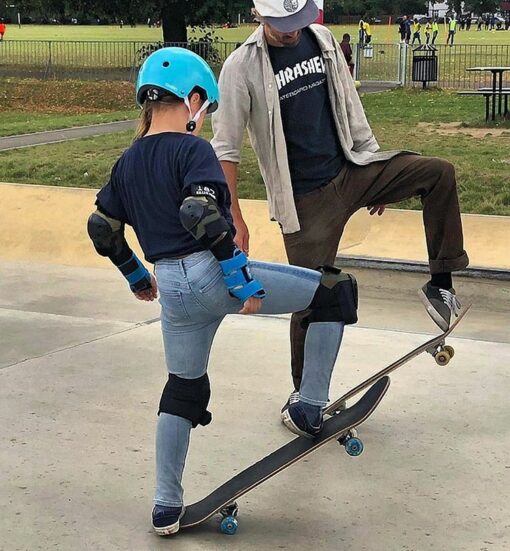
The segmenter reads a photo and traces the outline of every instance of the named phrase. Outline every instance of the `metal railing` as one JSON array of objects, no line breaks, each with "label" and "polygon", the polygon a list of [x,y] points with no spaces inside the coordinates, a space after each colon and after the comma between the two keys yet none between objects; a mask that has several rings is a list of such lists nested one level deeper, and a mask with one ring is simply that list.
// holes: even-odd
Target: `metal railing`
[{"label": "metal railing", "polygon": [[[0,77],[5,76],[67,79],[68,78],[86,79],[135,80],[138,69],[148,54],[165,44],[136,41],[103,42],[99,41],[29,41],[5,40],[0,43]],[[465,71],[469,67],[484,65],[489,66],[501,65],[510,66],[510,45],[456,45],[452,47],[441,44],[436,46],[439,72],[437,86],[443,88],[474,88],[491,85],[490,74]],[[360,45],[354,47],[357,79],[363,81],[379,81],[411,86],[412,47],[404,44],[374,44],[367,48]],[[218,73],[226,58],[238,47],[239,43],[217,41],[213,42],[172,43],[165,45],[184,46],[191,49],[206,59]]]},{"label": "metal railing", "polygon": [[0,76],[68,79],[66,78],[121,80],[133,80],[142,62],[154,50],[164,46],[179,46],[191,49],[203,57],[218,71],[227,57],[238,45],[237,43],[219,42],[164,43],[160,42],[122,41],[103,42],[99,41],[43,41],[33,40],[27,41],[5,40],[0,43]]},{"label": "metal railing", "polygon": [[[510,66],[510,45],[456,45],[452,47],[443,44],[435,45],[438,62],[438,79],[436,83],[430,83],[441,88],[460,89],[474,89],[492,84],[490,73],[465,71],[468,67],[483,66]],[[412,66],[413,48],[405,44],[379,44],[375,43],[368,46],[357,44],[355,50],[356,74],[359,81],[376,81],[393,82],[401,85],[412,86]],[[510,72],[506,78],[510,78]],[[422,85],[417,82],[416,86]]]}]

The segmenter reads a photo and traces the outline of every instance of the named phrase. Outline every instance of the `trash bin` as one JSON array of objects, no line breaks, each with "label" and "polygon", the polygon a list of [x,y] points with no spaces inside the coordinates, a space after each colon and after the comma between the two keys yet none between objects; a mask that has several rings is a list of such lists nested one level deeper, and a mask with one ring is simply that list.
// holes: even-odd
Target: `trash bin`
[{"label": "trash bin", "polygon": [[413,50],[412,69],[412,82],[422,82],[424,89],[426,86],[427,82],[436,81],[438,80],[438,63],[437,50],[434,46],[428,45],[421,45]]}]

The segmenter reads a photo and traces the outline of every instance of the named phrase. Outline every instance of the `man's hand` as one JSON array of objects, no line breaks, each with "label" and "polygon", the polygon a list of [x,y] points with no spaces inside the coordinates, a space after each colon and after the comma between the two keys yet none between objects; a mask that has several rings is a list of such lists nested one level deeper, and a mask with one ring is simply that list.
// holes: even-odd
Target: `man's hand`
[{"label": "man's hand", "polygon": [[370,212],[371,217],[377,213],[379,217],[380,216],[385,212],[386,206],[387,205],[376,205],[372,206],[368,206],[367,208]]},{"label": "man's hand", "polygon": [[151,274],[151,288],[134,294],[137,299],[143,301],[154,301],[158,296],[157,280],[153,274]]},{"label": "man's hand", "polygon": [[242,217],[234,218],[234,225],[236,230],[236,234],[234,240],[235,243],[238,248],[247,255],[249,255],[249,232],[247,226]]},{"label": "man's hand", "polygon": [[250,297],[244,304],[243,308],[239,312],[239,314],[250,315],[257,314],[260,310],[262,306],[262,300],[254,297]]}]

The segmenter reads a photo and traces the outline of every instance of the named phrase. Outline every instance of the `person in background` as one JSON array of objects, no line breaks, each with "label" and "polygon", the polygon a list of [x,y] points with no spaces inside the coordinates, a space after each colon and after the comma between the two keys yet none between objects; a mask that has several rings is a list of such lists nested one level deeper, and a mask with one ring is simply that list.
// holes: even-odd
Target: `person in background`
[{"label": "person in background", "polygon": [[411,21],[409,17],[407,17],[405,23],[406,27],[406,36],[405,41],[408,45],[410,43],[411,39]]},{"label": "person in background", "polygon": [[368,21],[365,21],[363,24],[364,33],[365,43],[367,45],[371,43],[372,37],[371,29],[370,25]]},{"label": "person in background", "polygon": [[353,75],[354,68],[354,64],[352,60],[352,48],[350,42],[350,34],[345,33],[340,44],[343,53],[349,68],[351,75]]},{"label": "person in background", "polygon": [[421,25],[417,19],[414,19],[413,24],[413,36],[411,45],[414,45],[415,41],[418,41],[418,44],[421,45]]},{"label": "person in background", "polygon": [[364,20],[361,19],[359,22],[358,33],[358,38],[359,44],[364,45],[365,43],[365,35]]},{"label": "person in background", "polygon": [[482,17],[483,16],[479,16],[477,20],[477,31],[481,31],[484,21]]},{"label": "person in background", "polygon": [[448,34],[446,42],[446,45],[450,45],[451,48],[454,44],[454,39],[457,28],[457,21],[455,17],[456,16],[452,16],[448,24]]},{"label": "person in background", "polygon": [[425,27],[426,45],[429,45],[430,43],[432,28],[432,24],[430,20],[427,20],[426,26]]},{"label": "person in background", "polygon": [[400,35],[400,43],[405,43],[406,41],[406,26],[407,16],[403,15],[401,22],[399,24],[399,31],[398,31]]},{"label": "person in background", "polygon": [[471,13],[467,15],[466,22],[466,30],[469,31],[471,27],[472,21],[472,15]]},{"label": "person in background", "polygon": [[3,20],[0,20],[0,40],[1,42],[4,38],[5,33],[7,28],[5,22],[4,24]]},{"label": "person in background", "polygon": [[437,19],[438,18],[434,18],[432,24],[432,45],[434,45],[438,35],[439,29],[439,25]]}]

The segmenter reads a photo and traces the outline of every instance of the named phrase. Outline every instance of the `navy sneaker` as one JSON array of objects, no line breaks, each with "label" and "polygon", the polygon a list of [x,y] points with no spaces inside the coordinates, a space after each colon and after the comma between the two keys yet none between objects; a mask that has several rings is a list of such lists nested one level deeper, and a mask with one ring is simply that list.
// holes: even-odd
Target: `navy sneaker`
[{"label": "navy sneaker", "polygon": [[161,536],[166,536],[174,534],[179,531],[179,523],[185,511],[185,507],[168,507],[159,505],[155,505],[152,512],[152,525],[157,534]]},{"label": "navy sneaker", "polygon": [[282,418],[283,422],[290,431],[298,435],[313,438],[319,434],[322,429],[323,423],[323,418],[322,407],[310,405],[303,402],[299,401],[291,404],[282,414]]},{"label": "navy sneaker", "polygon": [[456,296],[453,288],[448,290],[433,286],[429,282],[420,289],[418,293],[429,315],[434,321],[443,331],[447,331],[453,318],[457,317],[461,309],[461,304]]}]

